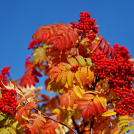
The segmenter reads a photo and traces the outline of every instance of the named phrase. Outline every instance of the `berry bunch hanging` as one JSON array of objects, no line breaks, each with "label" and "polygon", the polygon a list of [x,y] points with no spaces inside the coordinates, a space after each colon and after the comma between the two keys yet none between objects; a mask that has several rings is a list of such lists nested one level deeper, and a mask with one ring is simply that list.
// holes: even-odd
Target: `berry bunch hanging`
[{"label": "berry bunch hanging", "polygon": [[97,27],[95,23],[96,19],[94,19],[90,18],[90,13],[88,12],[82,13],[84,12],[80,12],[80,19],[77,20],[79,21],[76,25],[75,22],[72,22],[72,27],[75,28],[82,30],[80,31],[80,35],[81,33],[84,37],[86,34],[88,38],[92,41],[95,39],[96,35],[96,33],[100,32],[98,30],[98,25]]},{"label": "berry bunch hanging", "polygon": [[17,107],[18,106],[17,101],[17,99],[15,99],[16,93],[16,91],[12,89],[11,90],[4,88],[3,87],[1,91],[2,95],[2,98],[0,100],[0,109],[2,112],[6,112],[11,115],[12,115],[16,114],[17,110],[16,106]]},{"label": "berry bunch hanging", "polygon": [[2,87],[3,86],[1,82],[2,80],[4,84],[7,85],[7,76],[9,76],[9,69],[12,67],[8,66],[6,68],[5,66],[2,70],[1,68],[0,81],[0,87]]},{"label": "berry bunch hanging", "polygon": [[37,47],[42,47],[41,43],[40,45],[41,41],[39,39],[35,39],[31,41],[28,47],[28,49],[34,48],[33,49]]},{"label": "berry bunch hanging", "polygon": [[117,103],[117,107],[118,109],[113,110],[118,113],[116,114],[123,115],[129,115],[129,114],[134,112],[134,107],[133,109],[134,103],[134,91],[131,91],[132,87],[132,77],[134,77],[134,69],[132,68],[133,64],[127,59],[131,57],[130,56],[128,53],[128,50],[124,47],[120,47],[116,44],[114,46],[116,54],[115,59],[111,59],[107,58],[104,54],[100,53],[92,53],[92,54],[91,58],[93,63],[95,63],[95,66],[94,75],[103,80],[104,79],[107,77],[109,78],[109,85],[110,89],[114,89],[113,90],[116,94],[116,95],[119,100],[118,105]]}]

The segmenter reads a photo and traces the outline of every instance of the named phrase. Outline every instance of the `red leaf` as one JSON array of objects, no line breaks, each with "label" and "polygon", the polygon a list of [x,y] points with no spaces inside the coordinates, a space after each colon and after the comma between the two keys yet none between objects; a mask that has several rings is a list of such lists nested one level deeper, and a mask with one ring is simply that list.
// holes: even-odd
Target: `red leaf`
[{"label": "red leaf", "polygon": [[45,32],[43,38],[43,43],[46,43],[47,39],[47,32]]},{"label": "red leaf", "polygon": [[109,46],[107,45],[109,45],[105,40],[104,50],[103,48],[103,53],[106,53],[108,50]]},{"label": "red leaf", "polygon": [[62,49],[62,47],[61,40],[58,40],[58,51],[61,51]]},{"label": "red leaf", "polygon": [[89,105],[78,104],[77,109],[77,110],[84,109]]},{"label": "red leaf", "polygon": [[69,50],[72,46],[71,40],[68,33],[66,33],[65,38],[66,44],[67,42],[67,47]]},{"label": "red leaf", "polygon": [[53,44],[53,49],[56,49],[58,44],[58,41],[55,41]]},{"label": "red leaf", "polygon": [[95,51],[96,47],[97,49],[98,44],[94,42],[93,43],[91,49],[91,51]]},{"label": "red leaf", "polygon": [[42,77],[42,74],[38,72],[34,67],[32,73],[32,74],[37,76]]},{"label": "red leaf", "polygon": [[62,50],[65,51],[66,50],[66,46],[65,37],[63,36],[61,40],[62,44]]},{"label": "red leaf", "polygon": [[112,51],[110,50],[113,48],[109,47],[107,55],[107,57],[109,57]]},{"label": "red leaf", "polygon": [[89,112],[87,111],[89,111],[86,107],[82,112],[82,116],[85,120],[86,119],[89,117]]}]

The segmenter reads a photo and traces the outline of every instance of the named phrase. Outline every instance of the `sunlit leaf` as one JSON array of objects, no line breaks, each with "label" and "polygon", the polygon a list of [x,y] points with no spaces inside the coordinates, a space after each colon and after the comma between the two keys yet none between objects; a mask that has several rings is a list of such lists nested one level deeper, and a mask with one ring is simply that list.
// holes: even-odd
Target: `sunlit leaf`
[{"label": "sunlit leaf", "polygon": [[79,55],[80,56],[76,56],[76,58],[83,67],[84,65],[85,67],[86,63],[83,57]]},{"label": "sunlit leaf", "polygon": [[109,110],[111,111],[107,111],[102,114],[102,116],[111,116],[116,115],[116,111],[115,113],[114,110]]},{"label": "sunlit leaf", "polygon": [[121,134],[129,130],[134,129],[134,126],[128,126],[124,128],[123,128],[120,133]]}]

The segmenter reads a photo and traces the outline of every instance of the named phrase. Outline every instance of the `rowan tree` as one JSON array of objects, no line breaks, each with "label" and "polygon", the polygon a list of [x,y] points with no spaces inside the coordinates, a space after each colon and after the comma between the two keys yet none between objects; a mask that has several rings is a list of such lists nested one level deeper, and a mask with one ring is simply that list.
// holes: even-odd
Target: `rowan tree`
[{"label": "rowan tree", "polygon": [[[32,56],[27,56],[25,64],[25,73],[22,78],[15,80],[12,79],[9,72],[10,66],[1,69],[0,80],[1,93],[0,94],[0,133],[5,134],[63,134],[67,133],[74,134],[72,133],[83,134],[116,134],[128,132],[132,129],[134,129],[133,121],[134,107],[134,92],[133,85],[134,69],[133,64],[134,62],[125,46],[119,46],[118,44],[114,44],[112,48],[106,40],[99,34],[98,27],[95,23],[96,19],[92,19],[89,12],[81,13],[77,24],[74,22],[67,24],[60,23],[60,24],[55,23],[51,25],[46,25],[39,27],[33,35],[30,43],[27,49],[33,49]],[[39,77],[42,77],[42,74],[49,77],[45,81],[46,91],[55,93],[55,97],[51,98],[48,96],[39,92],[43,87],[35,87],[35,84],[39,82]]]}]

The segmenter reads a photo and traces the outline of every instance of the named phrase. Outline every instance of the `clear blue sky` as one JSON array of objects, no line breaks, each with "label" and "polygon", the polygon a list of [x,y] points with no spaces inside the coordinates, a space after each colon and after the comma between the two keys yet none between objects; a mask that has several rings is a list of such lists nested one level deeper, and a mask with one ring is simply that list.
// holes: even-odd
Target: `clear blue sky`
[{"label": "clear blue sky", "polygon": [[[0,0],[0,69],[4,67],[10,65],[11,67],[10,72],[12,79],[17,79],[22,77],[24,73],[25,58],[32,53],[32,50],[27,50],[28,45],[31,40],[32,35],[36,30],[39,27],[43,25],[48,25],[54,23],[69,23],[73,21],[77,22],[79,18],[80,11],[89,11],[91,14],[91,18],[97,18],[96,24],[100,26],[99,27],[100,34],[109,42],[111,46],[115,43],[119,43],[119,45],[125,45],[129,50],[134,59],[133,49],[134,51],[134,0],[80,0],[22,0]],[[44,79],[40,79],[40,85],[44,86]]]},{"label": "clear blue sky", "polygon": [[[79,18],[80,11],[89,11],[91,14],[91,18],[97,18],[96,24],[100,26],[99,27],[100,34],[109,42],[111,46],[115,43],[119,43],[119,45],[125,45],[129,50],[132,57],[134,57],[133,53],[134,47],[134,32],[133,34],[134,28],[134,0],[102,0],[70,0],[39,0],[0,0],[0,47],[1,45],[0,52],[0,69],[4,67],[9,65],[11,66],[10,73],[12,78],[17,79],[22,77],[24,73],[25,58],[32,53],[32,50],[27,50],[28,45],[31,40],[32,35],[36,30],[39,27],[43,25],[48,25],[54,23],[69,23],[73,21],[77,22]],[[44,80],[40,79],[41,83],[37,85],[44,85]]]}]

